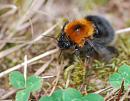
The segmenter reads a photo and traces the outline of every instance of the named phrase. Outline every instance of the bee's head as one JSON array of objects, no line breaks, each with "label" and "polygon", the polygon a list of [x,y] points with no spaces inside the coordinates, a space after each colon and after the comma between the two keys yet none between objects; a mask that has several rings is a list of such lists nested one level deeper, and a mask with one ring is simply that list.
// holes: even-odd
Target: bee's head
[{"label": "bee's head", "polygon": [[65,22],[65,23],[62,29],[59,37],[58,44],[59,48],[64,49],[68,49],[72,47],[73,45],[71,40],[67,37],[65,32],[64,31],[65,28],[68,23],[69,22]]},{"label": "bee's head", "polygon": [[94,29],[93,24],[89,21],[88,21],[85,19],[78,19],[70,22],[66,22],[63,27],[61,31],[61,33],[59,37],[58,46],[61,48],[66,49],[70,48],[74,45],[76,45],[80,47],[84,47],[83,46],[86,40],[86,38],[88,38],[93,35]]}]

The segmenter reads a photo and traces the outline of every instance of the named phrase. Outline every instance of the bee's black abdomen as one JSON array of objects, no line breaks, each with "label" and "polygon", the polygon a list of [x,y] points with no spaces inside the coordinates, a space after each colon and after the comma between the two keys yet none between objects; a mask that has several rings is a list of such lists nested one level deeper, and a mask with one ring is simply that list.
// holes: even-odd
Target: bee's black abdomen
[{"label": "bee's black abdomen", "polygon": [[94,35],[94,40],[93,41],[97,43],[101,43],[105,45],[108,45],[114,40],[115,34],[114,30],[109,22],[104,18],[99,16],[90,15],[86,17],[85,18],[90,21],[95,25],[95,30],[96,28]]}]

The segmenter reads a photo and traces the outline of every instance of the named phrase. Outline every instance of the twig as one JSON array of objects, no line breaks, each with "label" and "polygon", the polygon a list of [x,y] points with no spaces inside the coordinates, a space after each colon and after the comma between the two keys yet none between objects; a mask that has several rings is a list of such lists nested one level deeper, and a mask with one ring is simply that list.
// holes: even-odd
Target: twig
[{"label": "twig", "polygon": [[2,58],[10,54],[15,51],[16,51],[21,48],[29,44],[32,44],[38,41],[44,37],[44,36],[48,34],[53,30],[55,29],[53,28],[56,28],[59,23],[60,22],[57,23],[50,28],[46,31],[40,34],[38,34],[40,35],[31,41],[20,45],[19,45],[9,49],[5,50],[1,52],[0,53],[0,58]]},{"label": "twig", "polygon": [[[15,26],[14,27],[17,31],[24,30],[22,29],[27,27],[28,26],[24,27],[23,27],[25,24],[25,22],[29,20],[35,13],[35,11],[40,9],[41,8],[44,1],[45,0],[40,0],[36,1],[38,0],[34,0],[29,2],[31,3],[28,5],[24,4],[23,7],[24,9],[24,7],[27,8],[26,6],[28,6],[28,8],[25,13],[21,16],[20,17],[16,22]],[[27,2],[26,0],[25,3]],[[27,23],[28,23],[29,22],[27,22]]]},{"label": "twig", "polygon": [[55,89],[57,84],[58,84],[58,82],[60,75],[61,72],[60,69],[61,71],[60,67],[59,65],[57,69],[59,70],[57,74],[57,78],[55,79],[55,83],[49,95],[50,96],[51,96]]},{"label": "twig", "polygon": [[130,91],[130,86],[127,91],[120,100],[121,101],[125,101],[126,96],[128,95]]},{"label": "twig", "polygon": [[0,101],[7,98],[13,94],[18,90],[14,89],[11,89],[11,91],[10,91],[4,95],[0,98]]},{"label": "twig", "polygon": [[110,85],[110,87],[105,88],[95,92],[97,94],[98,94],[107,90],[108,92],[108,90],[112,90],[113,89]]},{"label": "twig", "polygon": [[116,34],[118,34],[130,32],[130,27],[122,29],[116,31]]},{"label": "twig", "polygon": [[0,59],[6,56],[15,51],[16,51],[21,48],[25,46],[27,44],[20,44],[22,45],[18,45],[12,48],[5,50],[1,52],[0,53]]},{"label": "twig", "polygon": [[104,101],[108,101],[109,98],[115,95],[115,94],[118,90],[117,89],[113,89],[113,91],[112,91],[107,95],[106,96],[104,99],[106,100]]},{"label": "twig", "polygon": [[44,71],[52,61],[54,59],[52,59],[45,64],[39,69],[35,72],[35,75],[40,75],[43,71],[44,73]]},{"label": "twig", "polygon": [[31,29],[30,27],[32,36],[33,38],[34,32],[33,24],[31,19],[29,19],[30,25]]},{"label": "twig", "polygon": [[[27,61],[27,64],[29,64],[42,58],[55,53],[58,52],[58,49],[54,49],[49,51],[48,51],[44,53],[33,58]],[[22,63],[17,65],[11,68],[0,73],[0,78],[6,75],[11,72],[20,68],[23,66],[24,66],[24,62]]]},{"label": "twig", "polygon": [[44,79],[51,78],[55,77],[55,75],[54,75],[50,76],[39,77]]},{"label": "twig", "polygon": [[117,96],[116,101],[120,101],[120,99],[124,90],[124,80],[123,80],[119,91]]},{"label": "twig", "polygon": [[26,86],[27,74],[27,55],[25,55],[24,60],[24,74],[25,84],[25,88]]},{"label": "twig", "polygon": [[0,16],[2,17],[5,17],[10,15],[16,12],[17,10],[17,9],[16,5],[10,5],[6,4],[8,5],[0,5],[0,11],[1,9],[5,9],[10,8],[10,10],[4,14]]},{"label": "twig", "polygon": [[65,88],[68,88],[70,81],[70,71],[68,74],[67,80],[65,86]]},{"label": "twig", "polygon": [[59,23],[59,22],[53,26],[45,32],[40,34],[40,35],[31,41],[30,43],[34,43],[41,39],[49,33],[54,29],[56,28]]},{"label": "twig", "polygon": [[[35,71],[35,75],[39,75],[44,71],[47,66],[48,68],[48,66],[51,62],[53,59],[50,60],[50,61],[45,64],[39,69],[38,70],[36,73]],[[11,91],[10,91],[1,98],[4,99],[5,99],[14,94],[17,90],[12,89]],[[56,76],[45,76],[40,78],[45,79],[54,77]],[[25,63],[26,65],[28,64],[26,63]],[[26,60],[26,62],[27,62],[27,61]],[[43,70],[43,68],[44,68],[44,69]]]}]

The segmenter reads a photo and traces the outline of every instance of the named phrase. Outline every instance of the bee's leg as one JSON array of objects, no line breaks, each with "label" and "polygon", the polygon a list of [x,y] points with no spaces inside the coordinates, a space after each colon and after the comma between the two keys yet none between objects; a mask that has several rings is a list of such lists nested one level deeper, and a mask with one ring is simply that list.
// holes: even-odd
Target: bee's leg
[{"label": "bee's leg", "polygon": [[74,53],[76,56],[80,56],[80,52],[78,48],[76,48],[74,52]]}]

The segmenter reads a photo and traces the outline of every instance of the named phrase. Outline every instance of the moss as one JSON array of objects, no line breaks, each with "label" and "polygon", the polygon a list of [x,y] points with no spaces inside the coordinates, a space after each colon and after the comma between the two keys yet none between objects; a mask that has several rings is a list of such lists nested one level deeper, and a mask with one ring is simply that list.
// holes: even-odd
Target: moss
[{"label": "moss", "polygon": [[75,60],[75,61],[71,66],[67,67],[64,73],[64,76],[66,80],[70,71],[70,80],[72,84],[74,84],[78,85],[82,83],[83,83],[84,79],[85,81],[85,76],[86,72],[85,67],[82,60],[81,59],[76,57]]}]

